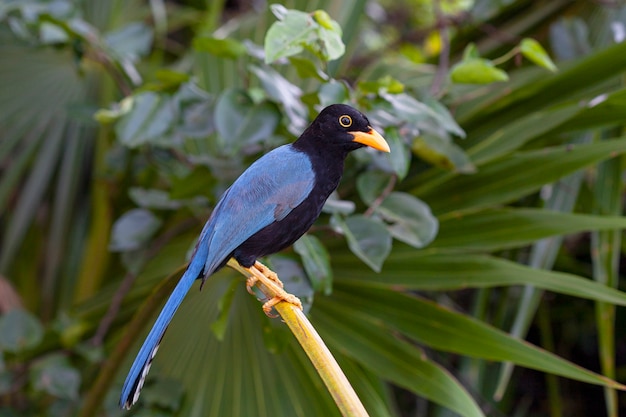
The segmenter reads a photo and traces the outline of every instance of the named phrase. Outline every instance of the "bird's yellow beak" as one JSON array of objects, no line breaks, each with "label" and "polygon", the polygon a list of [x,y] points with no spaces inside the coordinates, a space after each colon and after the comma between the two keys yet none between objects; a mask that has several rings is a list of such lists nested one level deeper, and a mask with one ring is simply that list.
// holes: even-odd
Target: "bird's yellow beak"
[{"label": "bird's yellow beak", "polygon": [[348,132],[354,136],[353,142],[354,141],[384,152],[390,152],[390,148],[388,144],[382,136],[374,129],[370,127],[369,132],[355,131]]}]

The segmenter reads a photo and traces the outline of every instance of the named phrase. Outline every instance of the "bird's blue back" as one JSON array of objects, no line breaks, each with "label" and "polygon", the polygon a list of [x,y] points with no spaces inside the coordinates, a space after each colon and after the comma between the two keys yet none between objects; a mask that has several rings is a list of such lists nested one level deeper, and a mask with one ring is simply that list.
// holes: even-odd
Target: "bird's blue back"
[{"label": "bird's blue back", "polygon": [[159,344],[172,318],[194,281],[199,278],[205,279],[224,263],[234,250],[257,232],[276,221],[282,220],[310,194],[315,183],[315,174],[308,156],[289,145],[284,145],[261,157],[244,172],[223,195],[203,229],[188,268],[167,301],[135,359],[124,384],[120,401],[121,407],[128,408],[136,401]]},{"label": "bird's blue back", "polygon": [[315,175],[309,157],[305,154],[296,150],[290,145],[284,145],[265,155],[250,166],[223,195],[203,230],[200,239],[200,245],[206,244],[206,252],[205,274],[211,274],[227,256],[246,240],[261,229],[276,221],[280,221],[304,200],[310,194],[315,182]]}]

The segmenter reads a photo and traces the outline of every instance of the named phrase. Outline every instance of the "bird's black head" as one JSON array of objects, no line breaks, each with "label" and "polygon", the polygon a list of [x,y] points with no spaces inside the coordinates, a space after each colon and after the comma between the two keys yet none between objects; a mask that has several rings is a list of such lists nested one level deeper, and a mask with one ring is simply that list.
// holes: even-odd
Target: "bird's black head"
[{"label": "bird's black head", "polygon": [[357,110],[345,104],[333,104],[323,109],[317,117],[294,144],[296,146],[314,146],[320,148],[341,149],[346,153],[364,146],[368,146],[389,153],[389,146],[382,136],[372,128],[367,117]]}]

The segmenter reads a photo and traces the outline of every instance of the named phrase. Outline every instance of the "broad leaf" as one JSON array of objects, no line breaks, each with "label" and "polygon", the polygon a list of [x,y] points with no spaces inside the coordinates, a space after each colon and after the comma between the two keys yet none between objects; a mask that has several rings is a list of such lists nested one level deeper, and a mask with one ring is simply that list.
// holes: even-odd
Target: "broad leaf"
[{"label": "broad leaf", "polygon": [[250,66],[250,70],[258,77],[269,96],[276,101],[282,104],[287,117],[286,124],[290,133],[299,136],[308,124],[308,111],[300,99],[302,92],[300,88],[291,83],[285,78],[269,67]]},{"label": "broad leaf", "polygon": [[462,61],[453,66],[450,73],[451,80],[456,83],[471,84],[487,84],[495,82],[508,81],[508,76],[506,72],[494,66],[492,62],[486,59],[480,58],[473,58],[471,59]]},{"label": "broad leaf", "polygon": [[425,134],[416,138],[413,142],[411,148],[414,154],[429,163],[435,166],[465,174],[470,174],[475,172],[476,168],[466,153],[458,146],[451,141],[432,135]]},{"label": "broad leaf", "polygon": [[350,216],[344,220],[339,216],[334,215],[332,220],[338,227],[345,236],[351,251],[375,271],[379,272],[385,259],[391,250],[392,240],[391,235],[381,223],[361,215]]},{"label": "broad leaf", "polygon": [[157,94],[153,92],[145,92],[134,96],[132,100],[132,106],[130,111],[122,116],[119,121],[115,126],[115,130],[118,140],[126,146],[133,148],[150,143],[160,143],[160,140],[171,127],[177,117],[177,109],[169,98]]},{"label": "broad leaf", "polygon": [[399,179],[404,179],[408,172],[411,160],[411,154],[408,145],[402,136],[401,136],[396,128],[390,128],[385,130],[385,136],[390,148],[390,153],[389,155],[392,168],[396,173]]},{"label": "broad leaf", "polygon": [[275,107],[268,103],[254,104],[246,94],[237,90],[226,90],[217,101],[215,109],[215,120],[216,128],[222,139],[225,149],[229,153],[234,153],[238,151],[245,145],[254,144],[271,136],[279,122],[279,115],[276,111]]},{"label": "broad leaf", "polygon": [[110,48],[111,48],[121,57],[126,57],[134,61],[140,57],[148,54],[152,44],[154,34],[152,28],[141,22],[133,22],[119,29],[105,35],[104,39]]},{"label": "broad leaf", "polygon": [[529,38],[524,38],[520,43],[519,47],[521,52],[525,57],[533,62],[538,65],[548,70],[553,72],[557,71],[557,67],[552,61],[549,56],[541,45],[536,40]]},{"label": "broad leaf", "polygon": [[116,221],[113,226],[109,249],[113,251],[131,251],[139,248],[149,240],[161,225],[161,221],[153,214],[149,211],[144,209],[134,209],[127,212]]},{"label": "broad leaf", "polygon": [[319,10],[311,14],[295,10],[288,10],[282,5],[275,4],[270,6],[273,12],[279,20],[272,25],[267,32],[265,39],[265,62],[270,63],[282,58],[298,54],[306,48],[325,61],[333,60],[342,56],[346,49],[341,39],[342,33],[341,28],[336,22],[332,20],[326,12]]},{"label": "broad leaf", "polygon": [[319,239],[314,236],[309,234],[304,234],[293,246],[294,250],[301,256],[303,265],[314,289],[327,295],[331,293],[333,276],[330,264],[330,255]]},{"label": "broad leaf", "polygon": [[195,50],[202,52],[206,52],[219,57],[235,59],[245,55],[246,51],[246,47],[240,42],[234,39],[228,38],[223,39],[212,37],[196,37],[193,41],[193,46]]},{"label": "broad leaf", "polygon": [[393,177],[389,174],[381,171],[371,170],[360,175],[357,178],[356,184],[359,195],[361,199],[365,204],[370,205],[382,195],[386,187],[388,187]]},{"label": "broad leaf", "polygon": [[[626,151],[626,139],[621,138],[585,145],[568,145],[518,153],[489,163],[479,168],[478,173],[468,176],[456,176],[442,184],[428,184],[433,188],[424,192],[415,189],[418,196],[428,203],[436,214],[482,208],[497,204],[507,203],[536,191],[543,185],[553,182],[572,172],[597,162],[620,154]],[[534,170],[533,167],[542,167]]]},{"label": "broad leaf", "polygon": [[626,229],[626,217],[564,213],[546,210],[526,208],[516,209],[503,209],[486,210],[455,217],[448,217],[440,221],[440,232],[432,247],[443,250],[492,251],[524,246],[543,238],[558,235],[572,234],[584,231],[597,230]]},{"label": "broad leaf", "polygon": [[458,120],[468,131],[481,132],[494,132],[504,125],[525,115],[530,111],[535,111],[580,97],[582,92],[623,72],[626,67],[626,42],[622,42],[610,46],[583,59],[555,74],[546,75],[545,71],[538,72],[533,79],[514,86],[512,91],[503,89],[499,96],[491,97],[489,101],[480,106],[472,102],[468,102],[468,107],[457,116]]},{"label": "broad leaf", "polygon": [[398,192],[393,192],[377,207],[376,211],[386,220],[391,223],[388,229],[391,233],[393,237],[417,248],[420,248],[430,244],[437,234],[439,224],[436,218],[432,214],[428,205],[410,194]]},{"label": "broad leaf", "polygon": [[[298,76],[302,78],[314,78],[320,81],[324,81],[328,79],[328,76],[316,66],[314,62],[308,59],[300,57],[292,56],[289,59],[290,64],[295,68],[298,73]],[[328,84],[325,84],[321,87],[324,87]]]},{"label": "broad leaf", "polygon": [[78,399],[81,376],[78,370],[70,365],[69,359],[59,353],[51,355],[40,361],[36,362],[30,370],[30,376],[31,382],[36,390],[44,392],[58,398],[74,400]]},{"label": "broad leaf", "polygon": [[[155,382],[165,377],[178,382],[182,387],[185,399],[178,413],[191,417],[205,417],[231,415],[253,416],[260,415],[295,415],[295,407],[307,410],[302,415],[340,416],[336,406],[301,348],[279,323],[270,321],[261,311],[259,302],[247,292],[241,276],[234,276],[232,272],[225,271],[212,276],[207,282],[201,292],[194,286],[177,312],[164,338],[151,370],[142,397],[153,388]],[[224,292],[234,287],[235,291],[222,340],[218,340],[208,326],[218,318],[218,303]],[[291,401],[283,401],[287,392]],[[264,339],[271,340],[272,345],[266,345]],[[233,278],[240,284],[231,286]],[[241,402],[242,397],[254,400]],[[146,332],[151,323],[146,323]],[[241,358],[248,358],[248,364]]]},{"label": "broad leaf", "polygon": [[267,32],[265,39],[265,62],[270,63],[284,57],[295,55],[303,51],[304,45],[313,41],[315,34],[316,24],[311,16],[307,13],[295,10],[286,10],[284,6],[275,4],[271,6],[272,11],[280,20],[272,25]]},{"label": "broad leaf", "polygon": [[468,288],[486,288],[506,286],[521,286],[530,285],[557,293],[620,305],[626,305],[626,293],[605,286],[583,277],[565,273],[528,267],[508,260],[485,255],[472,255],[456,253],[450,254],[431,253],[427,250],[417,253],[411,248],[407,247],[394,251],[388,258],[382,273],[375,273],[364,267],[354,265],[349,255],[335,256],[333,262],[337,282],[379,288],[401,288],[430,291],[437,290],[460,290]]},{"label": "broad leaf", "polygon": [[338,303],[351,310],[352,314],[364,320],[378,323],[383,322],[388,326],[422,343],[437,349],[491,360],[510,361],[522,366],[593,384],[625,389],[623,385],[578,366],[558,356],[520,340],[513,338],[507,334],[478,320],[444,308],[430,301],[389,290],[374,289],[336,284],[332,298]]},{"label": "broad leaf", "polygon": [[15,308],[0,316],[0,350],[12,352],[18,352],[27,349],[33,348],[39,344],[43,337],[43,329],[41,324],[37,318],[29,312],[20,308]]},{"label": "broad leaf", "polygon": [[323,338],[333,347],[383,378],[454,411],[463,416],[479,417],[484,415],[478,406],[467,392],[447,371],[428,359],[422,351],[399,339],[387,328],[379,322],[365,320],[335,303],[320,300],[319,305],[312,313],[312,320],[318,327]]}]

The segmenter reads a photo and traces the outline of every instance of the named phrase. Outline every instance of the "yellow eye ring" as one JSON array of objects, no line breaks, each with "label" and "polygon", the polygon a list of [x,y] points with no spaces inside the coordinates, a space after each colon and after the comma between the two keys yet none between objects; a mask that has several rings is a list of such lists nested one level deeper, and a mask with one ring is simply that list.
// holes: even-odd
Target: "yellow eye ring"
[{"label": "yellow eye ring", "polygon": [[343,115],[339,117],[339,123],[342,127],[346,128],[351,126],[352,124],[352,120],[350,116],[346,115]]}]

